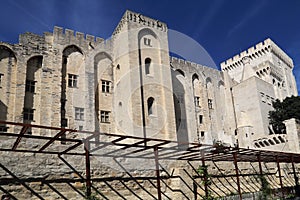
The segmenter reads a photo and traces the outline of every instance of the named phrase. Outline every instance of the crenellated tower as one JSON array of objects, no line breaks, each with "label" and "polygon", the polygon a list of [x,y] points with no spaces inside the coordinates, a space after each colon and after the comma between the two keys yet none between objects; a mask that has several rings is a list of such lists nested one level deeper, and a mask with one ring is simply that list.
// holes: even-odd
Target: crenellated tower
[{"label": "crenellated tower", "polygon": [[296,86],[295,79],[292,72],[294,66],[291,58],[282,50],[269,38],[262,42],[235,56],[221,63],[221,67],[222,71],[226,71],[232,79],[238,83],[243,82],[243,75],[245,70],[250,71],[244,68],[243,61],[242,61],[244,57],[248,57],[251,64],[252,69],[255,73],[254,75],[260,79],[268,83],[272,84],[275,94],[274,98],[282,100],[288,96],[297,95],[297,90]]},{"label": "crenellated tower", "polygon": [[175,134],[176,129],[175,124],[172,85],[170,67],[167,31],[167,27],[165,23],[144,16],[130,11],[126,11],[119,24],[113,33],[114,49],[114,60],[117,67],[115,75],[115,108],[117,113],[116,120],[119,131],[129,134],[137,134],[144,137],[155,137],[167,139],[171,139]]},{"label": "crenellated tower", "polygon": [[272,102],[276,99],[282,100],[289,96],[297,95],[297,89],[294,77],[292,73],[293,67],[293,60],[285,53],[270,39],[266,39],[266,40],[231,58],[221,64],[222,71],[232,79],[231,88],[230,92],[232,96],[233,106],[236,122],[236,127],[235,136],[242,147],[254,148],[254,143],[262,138],[266,137],[270,134],[272,134],[272,129],[269,125],[268,115],[269,111],[273,109]]}]

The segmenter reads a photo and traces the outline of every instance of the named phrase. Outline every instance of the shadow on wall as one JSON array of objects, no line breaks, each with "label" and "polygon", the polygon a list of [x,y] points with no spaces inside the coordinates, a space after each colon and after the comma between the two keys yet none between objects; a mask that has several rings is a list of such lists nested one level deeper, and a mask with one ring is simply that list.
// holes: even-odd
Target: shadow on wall
[{"label": "shadow on wall", "polygon": [[[74,157],[68,157],[68,160],[62,156],[50,156],[53,163],[60,160],[60,164],[64,164],[61,171],[57,168],[59,174],[62,173],[69,174],[66,176],[59,176],[55,175],[51,172],[47,173],[47,178],[38,175],[29,177],[20,175],[17,169],[15,169],[7,163],[0,162],[0,173],[5,173],[6,175],[0,182],[0,196],[8,196],[13,200],[29,198],[44,199],[51,197],[51,199],[63,199],[65,200],[78,198],[83,199],[126,199],[136,197],[135,199],[157,199],[157,179],[152,170],[141,173],[131,171],[127,169],[124,163],[114,158],[110,161],[117,163],[116,164],[121,171],[119,172],[107,167],[103,165],[92,165],[92,171],[95,171],[97,175],[93,174],[91,178],[92,183],[91,188],[91,194],[87,196],[86,178],[84,174],[84,168],[78,169],[80,167],[74,163],[76,160],[81,162],[81,159],[74,159]],[[170,200],[172,196],[177,195],[184,196],[187,200],[190,197],[185,194],[194,192],[182,177],[178,176],[174,176],[166,169],[160,166],[160,171],[162,174],[160,177],[161,196]],[[170,182],[180,180],[182,183],[181,189],[173,186]],[[41,169],[45,166],[43,164],[35,168],[37,173],[42,173]],[[38,156],[33,159],[38,162],[43,161],[37,159],[45,159]],[[27,170],[30,171],[33,169],[27,166]],[[188,177],[192,177],[190,173]]]},{"label": "shadow on wall", "polygon": [[187,128],[186,111],[185,103],[184,99],[185,93],[184,87],[180,80],[177,78],[184,77],[184,73],[177,70],[175,71],[171,70],[172,82],[173,88],[173,92],[174,106],[176,123],[176,127],[177,141],[181,143],[186,143],[189,141],[188,136]]},{"label": "shadow on wall", "polygon": [[0,120],[2,121],[6,121],[7,119],[7,111],[8,109],[6,105],[0,100]]},{"label": "shadow on wall", "polygon": [[[8,108],[0,99],[0,121],[6,121],[7,119],[7,112]],[[6,132],[7,131],[7,127],[4,126],[6,125],[0,125],[0,132],[2,131]]]}]

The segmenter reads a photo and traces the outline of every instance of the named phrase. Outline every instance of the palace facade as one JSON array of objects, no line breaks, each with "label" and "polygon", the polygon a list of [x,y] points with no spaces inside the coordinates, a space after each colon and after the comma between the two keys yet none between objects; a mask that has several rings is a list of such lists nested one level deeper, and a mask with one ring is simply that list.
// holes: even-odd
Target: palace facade
[{"label": "palace facade", "polygon": [[[183,142],[198,142],[210,144],[220,141],[226,145],[250,148],[268,149],[299,152],[296,120],[286,121],[287,134],[276,134],[269,124],[268,113],[272,108],[272,101],[297,94],[297,88],[292,71],[294,66],[291,58],[270,39],[265,40],[222,63],[219,70],[170,56],[168,41],[168,29],[167,24],[127,10],[109,40],[107,40],[67,29],[55,27],[52,33],[46,32],[43,36],[30,33],[25,33],[20,35],[18,44],[0,42],[0,120],[92,131],[96,131],[165,139]],[[0,131],[15,132],[10,128],[2,126]],[[28,129],[28,134],[52,134],[35,132]]]}]

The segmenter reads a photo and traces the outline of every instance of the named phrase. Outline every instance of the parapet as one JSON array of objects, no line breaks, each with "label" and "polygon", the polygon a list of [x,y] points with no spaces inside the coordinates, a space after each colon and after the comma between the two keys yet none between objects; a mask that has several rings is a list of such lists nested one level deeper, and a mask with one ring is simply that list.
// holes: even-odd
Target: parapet
[{"label": "parapet", "polygon": [[179,58],[170,56],[170,62],[174,64],[175,64],[175,63],[184,65],[189,66],[194,66],[203,67],[202,65],[189,61]]},{"label": "parapet", "polygon": [[125,22],[131,21],[132,22],[141,24],[149,27],[154,28],[161,31],[165,32],[167,31],[167,27],[166,23],[147,17],[139,13],[136,13],[132,11],[126,10],[126,11],[123,16],[115,30],[114,29],[113,35],[119,33]]},{"label": "parapet", "polygon": [[269,38],[261,42],[254,46],[249,48],[249,49],[242,52],[229,59],[224,62],[221,63],[221,67],[222,71],[229,70],[233,69],[237,67],[242,66],[242,58],[246,56],[249,56],[252,60],[264,55],[268,53],[268,52],[272,52],[273,53],[285,62],[289,67],[293,68],[293,62],[291,58],[281,49]]},{"label": "parapet", "polygon": [[68,42],[71,41],[76,41],[80,43],[84,43],[91,44],[89,43],[95,44],[99,44],[103,42],[105,40],[102,38],[93,36],[93,35],[85,34],[80,32],[76,32],[73,30],[69,29],[65,29],[65,30],[61,27],[55,26],[53,32],[54,41],[55,40],[64,40]]},{"label": "parapet", "polygon": [[197,68],[202,68],[203,70],[205,69],[217,71],[219,72],[219,70],[206,66],[199,64],[189,61],[179,58],[170,56],[170,63],[173,64],[178,64],[182,66],[191,66]]}]

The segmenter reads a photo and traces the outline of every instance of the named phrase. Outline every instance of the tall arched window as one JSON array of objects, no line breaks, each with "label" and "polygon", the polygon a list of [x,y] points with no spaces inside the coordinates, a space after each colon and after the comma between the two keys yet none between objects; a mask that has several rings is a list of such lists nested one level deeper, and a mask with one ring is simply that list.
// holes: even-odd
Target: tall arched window
[{"label": "tall arched window", "polygon": [[153,97],[149,97],[147,101],[148,111],[148,115],[153,115],[154,113],[154,98]]},{"label": "tall arched window", "polygon": [[146,75],[149,74],[150,74],[150,70],[151,60],[150,58],[146,58],[145,61],[145,71]]}]

